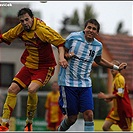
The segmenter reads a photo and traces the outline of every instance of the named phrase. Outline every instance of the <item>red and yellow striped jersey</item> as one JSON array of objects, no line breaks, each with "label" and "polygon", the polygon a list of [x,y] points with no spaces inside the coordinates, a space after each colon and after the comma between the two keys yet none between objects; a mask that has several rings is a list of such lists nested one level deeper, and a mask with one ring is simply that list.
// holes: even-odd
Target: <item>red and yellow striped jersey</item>
[{"label": "red and yellow striped jersey", "polygon": [[57,47],[58,47],[64,44],[65,40],[65,39],[61,37],[58,33],[48,26],[41,20],[37,18],[34,17],[34,20],[33,25],[30,32],[24,31],[24,30],[21,24],[19,24],[5,33],[0,36],[0,37],[5,43],[10,44],[16,37],[21,38],[21,40],[25,42],[25,46],[26,48],[24,52],[21,57],[21,61],[25,66],[29,68],[36,69],[46,67],[51,67],[56,65],[56,64],[52,48],[51,44],[52,44]]},{"label": "red and yellow striped jersey", "polygon": [[60,123],[63,117],[63,115],[61,111],[58,103],[59,95],[60,95],[59,92],[55,93],[53,92],[49,92],[47,96],[46,102],[45,103],[45,107],[48,111],[48,115],[47,113],[48,117],[47,115],[48,121],[48,122],[55,123],[55,122],[59,122],[60,120]]},{"label": "red and yellow striped jersey", "polygon": [[113,110],[110,115],[110,117],[114,119],[115,120],[120,120],[120,116],[121,118],[123,114],[124,113],[126,117],[132,117],[132,110],[130,100],[128,95],[128,91],[125,84],[125,80],[123,76],[119,73],[115,76],[115,77],[113,81],[113,94],[115,94],[117,96],[116,99],[113,99]]}]

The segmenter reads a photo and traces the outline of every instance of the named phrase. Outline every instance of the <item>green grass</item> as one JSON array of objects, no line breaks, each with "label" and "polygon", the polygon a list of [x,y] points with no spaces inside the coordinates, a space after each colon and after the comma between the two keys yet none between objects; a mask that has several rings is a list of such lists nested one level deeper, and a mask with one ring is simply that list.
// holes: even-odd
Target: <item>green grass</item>
[{"label": "green grass", "polygon": [[[95,127],[94,125],[95,131],[102,131],[102,126],[104,122],[104,120],[94,120]],[[114,131],[121,131],[121,130],[118,125],[112,125],[111,129]],[[132,130],[130,131],[133,131],[133,122],[132,125]]]}]

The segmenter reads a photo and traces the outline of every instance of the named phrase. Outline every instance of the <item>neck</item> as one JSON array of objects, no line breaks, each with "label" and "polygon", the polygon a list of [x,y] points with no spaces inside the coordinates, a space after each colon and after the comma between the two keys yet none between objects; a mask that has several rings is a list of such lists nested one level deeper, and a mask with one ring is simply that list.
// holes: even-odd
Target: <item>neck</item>
[{"label": "neck", "polygon": [[86,38],[86,40],[89,44],[90,43],[94,41],[94,39],[92,39],[88,38],[90,39]]},{"label": "neck", "polygon": [[87,38],[85,35],[85,40],[89,43],[93,42],[94,40],[94,38]]}]

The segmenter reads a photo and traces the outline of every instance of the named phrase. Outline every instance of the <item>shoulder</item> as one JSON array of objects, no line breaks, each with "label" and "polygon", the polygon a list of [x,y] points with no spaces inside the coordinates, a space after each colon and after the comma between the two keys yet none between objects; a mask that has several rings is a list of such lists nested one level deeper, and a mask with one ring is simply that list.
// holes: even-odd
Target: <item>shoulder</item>
[{"label": "shoulder", "polygon": [[118,80],[125,80],[124,76],[120,74],[119,73]]},{"label": "shoulder", "polygon": [[79,31],[81,32],[74,32],[70,33],[70,36],[81,36],[83,32],[84,31]]},{"label": "shoulder", "polygon": [[43,21],[39,19],[36,19],[36,32],[39,34],[43,34],[47,35],[50,34],[54,35],[59,36],[59,35],[54,29],[49,26]]},{"label": "shoulder", "polygon": [[47,95],[47,97],[51,97],[52,96],[52,92],[49,92]]},{"label": "shoulder", "polygon": [[124,76],[119,73],[115,79],[116,82],[121,83],[125,83],[125,79]]},{"label": "shoulder", "polygon": [[93,44],[96,45],[101,46],[102,48],[102,43],[95,38],[94,39]]},{"label": "shoulder", "polygon": [[10,29],[14,31],[18,31],[16,32],[19,33],[23,31],[23,27],[22,27],[21,23],[18,24],[14,27]]},{"label": "shoulder", "polygon": [[42,20],[38,18],[34,18],[34,20],[35,20],[37,25],[46,25],[46,23]]},{"label": "shoulder", "polygon": [[45,28],[46,28],[46,23],[45,22],[38,18],[34,18],[36,27],[37,30],[41,30]]},{"label": "shoulder", "polygon": [[84,35],[83,31],[79,31],[81,32],[74,32],[70,33],[70,35],[65,39],[68,40],[68,39],[71,40],[69,39],[74,40],[83,40],[84,39]]}]

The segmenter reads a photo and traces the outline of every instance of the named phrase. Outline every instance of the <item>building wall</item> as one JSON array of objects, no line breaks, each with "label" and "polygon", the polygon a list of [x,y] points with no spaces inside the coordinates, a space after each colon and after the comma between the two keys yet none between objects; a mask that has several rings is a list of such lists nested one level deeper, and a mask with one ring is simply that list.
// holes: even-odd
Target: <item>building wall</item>
[{"label": "building wall", "polygon": [[5,63],[11,63],[15,64],[15,75],[17,73],[22,66],[22,63],[20,62],[20,58],[22,54],[24,49],[16,48],[6,48],[8,47],[4,48],[2,48],[4,47],[0,48],[1,49],[0,53],[1,59],[0,57],[0,62]]}]

